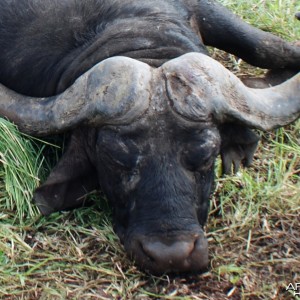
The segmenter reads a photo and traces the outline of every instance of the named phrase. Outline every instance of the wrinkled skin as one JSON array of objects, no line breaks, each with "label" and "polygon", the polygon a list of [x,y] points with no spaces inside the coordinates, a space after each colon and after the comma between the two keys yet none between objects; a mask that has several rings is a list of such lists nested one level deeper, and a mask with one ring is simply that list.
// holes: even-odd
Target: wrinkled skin
[{"label": "wrinkled skin", "polygon": [[[102,189],[113,205],[115,229],[129,255],[135,259],[139,266],[154,273],[174,271],[199,271],[205,269],[208,263],[208,250],[203,228],[207,218],[210,196],[213,186],[215,158],[221,153],[224,174],[239,170],[240,163],[249,166],[259,138],[249,129],[239,124],[215,124],[211,122],[189,120],[178,115],[170,108],[163,105],[165,99],[160,99],[161,106],[150,108],[146,114],[132,123],[116,126],[108,125],[96,128],[80,127],[72,132],[68,149],[43,185],[37,189],[34,198],[43,214],[82,206],[87,193],[95,189]],[[237,55],[255,66],[272,69],[294,69],[297,73],[300,68],[300,48],[250,26],[243,22],[212,0],[161,0],[145,1],[123,0],[106,1],[96,0],[85,1],[67,0],[2,0],[0,4],[0,42],[1,46],[0,61],[0,82],[13,90],[26,95],[45,97],[63,92],[81,75],[99,62],[109,57],[119,55],[131,57],[146,63],[153,67],[158,67],[169,60],[189,52],[200,52],[208,55],[205,45],[213,46]],[[272,82],[267,78],[262,81],[244,81],[249,85],[264,87]]]}]

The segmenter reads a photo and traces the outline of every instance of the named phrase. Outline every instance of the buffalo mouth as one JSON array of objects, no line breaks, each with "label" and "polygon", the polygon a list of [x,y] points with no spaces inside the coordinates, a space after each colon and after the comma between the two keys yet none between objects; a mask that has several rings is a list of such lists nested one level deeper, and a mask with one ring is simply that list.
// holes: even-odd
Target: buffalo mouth
[{"label": "buffalo mouth", "polygon": [[208,255],[208,245],[206,237],[204,235],[203,231],[199,226],[199,229],[191,231],[178,233],[169,235],[157,234],[146,235],[142,234],[132,235],[131,238],[126,240],[124,244],[126,251],[139,267],[145,271],[154,274],[158,274],[178,272],[202,272],[206,270],[209,262]]}]

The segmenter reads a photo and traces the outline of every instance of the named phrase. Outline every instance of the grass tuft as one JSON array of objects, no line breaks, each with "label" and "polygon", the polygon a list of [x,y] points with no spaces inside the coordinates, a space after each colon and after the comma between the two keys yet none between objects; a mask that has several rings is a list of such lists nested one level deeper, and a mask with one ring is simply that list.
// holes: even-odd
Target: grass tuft
[{"label": "grass tuft", "polygon": [[32,199],[33,191],[39,184],[43,169],[42,167],[44,160],[42,155],[43,147],[38,148],[33,139],[26,136],[18,131],[17,127],[5,119],[0,119],[0,163],[0,203],[1,211],[0,218],[3,219],[6,214],[13,214],[15,215],[14,219],[20,222],[27,218],[32,218],[38,216],[38,211],[35,205],[32,204]]}]

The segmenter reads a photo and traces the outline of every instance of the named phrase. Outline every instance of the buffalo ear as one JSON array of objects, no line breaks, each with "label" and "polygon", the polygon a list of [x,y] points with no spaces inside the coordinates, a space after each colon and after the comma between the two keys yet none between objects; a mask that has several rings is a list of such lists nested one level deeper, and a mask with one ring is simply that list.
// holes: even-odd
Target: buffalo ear
[{"label": "buffalo ear", "polygon": [[246,127],[236,124],[223,124],[220,130],[221,138],[222,142],[221,144],[221,148],[222,170],[223,174],[229,174],[238,172],[239,168],[241,164],[247,167],[252,163],[253,157],[258,144],[259,138],[253,131]]},{"label": "buffalo ear", "polygon": [[98,188],[97,173],[88,156],[84,141],[88,138],[81,132],[74,132],[69,143],[67,150],[56,166],[51,172],[48,178],[34,193],[34,200],[43,215],[48,215],[57,211],[66,210],[78,207],[83,205],[86,199],[86,195],[90,192]]}]

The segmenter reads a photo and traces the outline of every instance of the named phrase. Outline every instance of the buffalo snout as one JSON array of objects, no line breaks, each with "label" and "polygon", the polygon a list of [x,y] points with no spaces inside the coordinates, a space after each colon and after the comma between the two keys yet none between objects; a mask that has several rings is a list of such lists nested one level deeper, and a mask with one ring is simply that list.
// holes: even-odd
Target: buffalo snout
[{"label": "buffalo snout", "polygon": [[208,265],[208,245],[207,240],[202,230],[200,228],[198,231],[175,235],[170,236],[158,235],[149,236],[145,235],[139,235],[132,238],[132,240],[124,244],[127,250],[136,263],[145,270],[155,274],[175,272],[193,272],[204,271]]}]

